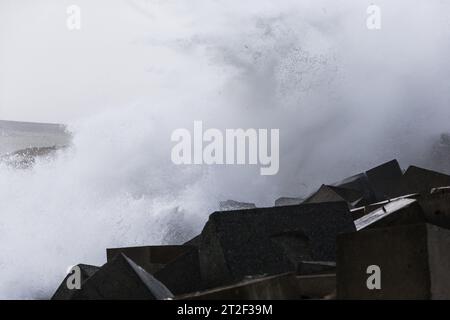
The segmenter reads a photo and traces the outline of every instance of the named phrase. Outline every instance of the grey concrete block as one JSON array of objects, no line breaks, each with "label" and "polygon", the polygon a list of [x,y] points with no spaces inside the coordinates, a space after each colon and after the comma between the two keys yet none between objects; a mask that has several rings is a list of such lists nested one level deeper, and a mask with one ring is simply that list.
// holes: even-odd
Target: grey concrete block
[{"label": "grey concrete block", "polygon": [[450,188],[446,187],[442,188],[436,188],[431,191],[431,193],[423,195],[417,199],[424,213],[427,222],[449,229],[450,229]]},{"label": "grey concrete block", "polygon": [[294,274],[290,273],[285,274],[277,275],[266,277],[258,277],[254,279],[247,279],[231,285],[219,287],[201,292],[197,292],[187,295],[177,297],[177,299],[184,300],[272,300],[295,299],[300,299],[300,291]]},{"label": "grey concrete block", "polygon": [[409,198],[402,198],[386,202],[374,210],[354,221],[357,230],[384,227],[396,225],[412,224],[426,221],[424,213],[417,200]]},{"label": "grey concrete block", "polygon": [[368,204],[376,201],[375,195],[370,185],[367,175],[363,172],[344,179],[343,180],[329,185],[336,187],[358,191],[362,195],[362,199],[358,201],[356,205],[360,206]]},{"label": "grey concrete block", "polygon": [[198,292],[191,294],[177,297],[177,299],[184,300],[289,300],[312,299],[318,299],[323,298],[335,291],[336,283],[335,275],[331,274],[303,276],[297,276],[292,273],[279,274],[281,275],[266,276],[250,279],[246,279],[235,284],[216,288],[202,292]]},{"label": "grey concrete block", "polygon": [[188,250],[169,263],[163,268],[154,274],[155,278],[162,282],[173,294],[178,295],[198,291],[203,289],[199,263],[198,249],[192,247]]},{"label": "grey concrete block", "polygon": [[325,274],[336,273],[336,263],[333,261],[301,261],[297,266],[297,275],[304,275]]},{"label": "grey concrete block", "polygon": [[319,189],[307,198],[303,203],[314,203],[331,202],[335,202],[344,201],[348,203],[349,207],[353,207],[354,203],[358,202],[363,198],[363,194],[361,191],[339,187],[332,186],[326,185],[322,185]]},{"label": "grey concrete block", "polygon": [[346,202],[337,203],[325,203],[265,208],[241,211],[214,212],[210,217],[202,232],[201,243],[199,251],[201,274],[206,288],[238,281],[248,275],[277,274],[294,271],[299,261],[310,260],[335,261],[335,243],[337,234],[344,232],[350,232],[356,230]]},{"label": "grey concrete block", "polygon": [[445,174],[430,170],[414,166],[410,166],[403,175],[396,189],[395,194],[397,196],[414,193],[428,194],[432,188],[450,186],[450,176]]},{"label": "grey concrete block", "polygon": [[198,247],[200,245],[201,241],[201,235],[198,235],[194,237],[188,241],[182,244],[185,246],[189,246]]},{"label": "grey concrete block", "polygon": [[[337,285],[337,299],[450,299],[450,275],[448,271],[450,267],[450,231],[428,224],[417,224],[369,230],[341,235],[338,238]],[[380,289],[368,289],[367,280],[373,273],[367,274],[367,268],[374,265],[380,267]]]},{"label": "grey concrete block", "polygon": [[108,263],[118,254],[123,253],[137,264],[143,268],[148,272],[152,274],[163,268],[165,265],[174,260],[179,256],[192,249],[191,247],[182,245],[164,245],[160,246],[147,246],[133,247],[113,248],[109,248],[106,250]]},{"label": "grey concrete block", "polygon": [[[68,278],[70,275],[69,273],[64,279],[56,291],[53,295],[51,299],[54,300],[67,300],[71,299],[73,294],[75,291],[68,288],[67,283]],[[97,271],[100,269],[99,267],[90,265],[82,264],[77,264],[78,268],[79,266],[81,279],[80,280],[81,285]]]},{"label": "grey concrete block", "polygon": [[77,300],[125,300],[129,299],[140,300],[156,300],[172,298],[173,294],[160,282],[130,259],[121,253],[105,264],[96,272],[82,284],[81,289],[75,291],[70,299]]},{"label": "grey concrete block", "polygon": [[378,201],[387,199],[392,198],[395,194],[395,190],[403,174],[401,169],[397,160],[393,160],[378,166],[367,171],[366,172],[367,177],[372,190],[374,192],[375,196]]}]

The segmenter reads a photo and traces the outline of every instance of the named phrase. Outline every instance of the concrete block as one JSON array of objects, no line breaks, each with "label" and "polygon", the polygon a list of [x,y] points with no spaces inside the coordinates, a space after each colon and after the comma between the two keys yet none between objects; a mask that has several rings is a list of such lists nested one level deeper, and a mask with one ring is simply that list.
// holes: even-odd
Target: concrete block
[{"label": "concrete block", "polygon": [[335,261],[335,241],[338,233],[355,231],[355,227],[346,202],[309,204],[279,207],[263,208],[241,211],[216,212],[211,215],[203,230],[199,250],[200,265],[202,278],[207,288],[239,281],[248,275],[277,274],[296,270],[297,262],[306,260]]},{"label": "concrete block", "polygon": [[148,272],[152,274],[159,270],[182,254],[192,249],[192,247],[180,245],[165,245],[161,246],[147,246],[133,247],[113,248],[109,248],[106,250],[108,263],[117,255],[121,253],[124,254]]},{"label": "concrete block", "polygon": [[372,190],[374,192],[375,196],[378,201],[385,200],[391,198],[395,195],[395,190],[403,174],[399,164],[397,160],[393,160],[378,166],[367,171],[366,172],[367,177]]},{"label": "concrete block", "polygon": [[344,179],[344,180],[331,184],[331,186],[358,191],[362,196],[361,200],[357,201],[358,206],[362,206],[376,201],[375,195],[370,185],[367,175],[364,173],[360,173],[349,177]]},{"label": "concrete block", "polygon": [[108,262],[83,283],[80,290],[75,290],[71,298],[74,300],[130,300],[158,300],[172,298],[173,294],[160,282],[122,253],[115,256],[112,260]]},{"label": "concrete block", "polygon": [[333,292],[336,286],[336,279],[334,274],[329,274],[310,276],[297,276],[292,273],[286,273],[284,274],[276,275],[244,280],[238,283],[188,295],[180,296],[176,299],[185,300],[289,300],[312,299],[320,299]]},{"label": "concrete block", "polygon": [[295,277],[298,287],[300,291],[300,297],[303,299],[329,299],[329,297],[334,296],[336,292],[336,273],[325,273],[327,274],[304,275]]},{"label": "concrete block", "polygon": [[[341,235],[338,237],[337,280],[337,299],[450,299],[450,250],[450,231],[433,225],[425,224],[416,224],[369,230]],[[379,266],[379,289],[367,285],[368,279],[370,284],[374,284],[369,277],[375,274],[372,270],[367,271],[369,266]]]},{"label": "concrete block", "polygon": [[[51,299],[54,300],[70,300],[74,292],[74,290],[69,289],[67,286],[67,281],[70,274],[68,274],[64,279],[56,291],[53,295]],[[81,285],[97,271],[101,268],[92,265],[80,264],[76,265],[80,268],[80,270],[81,282],[80,280]]]},{"label": "concrete block", "polygon": [[301,261],[297,266],[297,275],[304,275],[325,274],[336,273],[336,263],[333,261]]},{"label": "concrete block", "polygon": [[450,186],[450,176],[445,174],[430,170],[414,166],[410,166],[403,175],[395,191],[395,195],[398,196],[414,193],[428,194],[432,188]]},{"label": "concrete block", "polygon": [[425,215],[427,222],[440,226],[444,228],[450,229],[450,188],[446,187],[436,188],[432,189],[430,194],[426,194],[421,196],[418,201]]},{"label": "concrete block", "polygon": [[177,297],[177,299],[184,300],[272,300],[295,299],[300,299],[298,284],[293,273],[287,273],[285,274],[277,275],[266,277],[258,277],[254,279],[247,279],[232,285],[224,286],[205,291]]},{"label": "concrete block", "polygon": [[425,216],[417,200],[409,198],[402,198],[386,202],[374,210],[354,221],[357,230],[390,226],[408,224],[412,224],[426,221]]},{"label": "concrete block", "polygon": [[306,199],[303,203],[314,203],[331,202],[335,202],[344,201],[348,203],[349,207],[353,207],[354,202],[358,202],[364,197],[361,191],[344,188],[326,185],[322,185],[319,189]]},{"label": "concrete block", "polygon": [[154,274],[155,278],[162,282],[173,294],[177,295],[203,290],[200,269],[198,252],[197,248],[192,248],[185,252],[169,263],[163,268]]}]

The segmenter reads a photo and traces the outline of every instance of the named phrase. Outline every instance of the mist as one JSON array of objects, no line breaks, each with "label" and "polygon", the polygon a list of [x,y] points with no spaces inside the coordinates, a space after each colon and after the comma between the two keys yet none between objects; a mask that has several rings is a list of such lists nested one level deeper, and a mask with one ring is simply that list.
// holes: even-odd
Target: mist
[{"label": "mist", "polygon": [[[15,170],[0,162],[0,298],[49,298],[70,266],[79,263],[104,264],[106,247],[179,243],[196,235],[221,200],[232,199],[270,207],[279,196],[305,196],[323,183],[330,183],[397,157],[403,167],[411,164],[433,166],[429,150],[442,133],[449,131],[450,5],[442,1],[376,1],[382,12],[381,30],[369,30],[366,25],[368,2],[362,1],[217,1],[62,1],[22,1],[0,0],[0,119],[66,123],[73,136],[71,147],[59,151],[55,159],[41,159],[29,170]],[[256,166],[176,166],[171,161],[171,133],[178,128],[192,129],[195,120],[201,120],[208,128],[275,128],[280,130],[280,167],[277,176],[261,176]],[[76,3],[81,9],[81,31],[69,31],[66,26],[66,7]]]}]

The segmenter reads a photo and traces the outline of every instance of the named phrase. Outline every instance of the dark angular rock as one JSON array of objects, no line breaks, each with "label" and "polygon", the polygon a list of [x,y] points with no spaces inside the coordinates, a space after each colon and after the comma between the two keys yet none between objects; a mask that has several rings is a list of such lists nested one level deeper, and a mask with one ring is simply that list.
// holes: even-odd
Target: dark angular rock
[{"label": "dark angular rock", "polygon": [[121,253],[125,254],[129,258],[148,272],[152,274],[156,272],[185,252],[190,251],[192,247],[179,245],[165,245],[161,246],[147,246],[135,247],[113,248],[106,249],[107,255],[107,262],[111,261],[115,256]]},{"label": "dark angular rock", "polygon": [[264,208],[241,211],[216,212],[211,215],[202,232],[201,242],[199,253],[201,274],[206,288],[236,282],[249,275],[277,274],[294,271],[299,261],[310,260],[335,261],[335,242],[337,233],[354,231],[355,229],[351,215],[345,202],[331,203],[308,204],[291,206]]},{"label": "dark angular rock", "polygon": [[81,289],[75,291],[71,298],[75,300],[117,300],[124,300],[128,299],[141,300],[156,300],[172,298],[173,294],[160,282],[130,259],[123,254],[119,254],[103,266],[82,284]]},{"label": "dark angular rock", "polygon": [[[54,300],[67,300],[71,299],[72,296],[75,291],[68,288],[67,285],[67,281],[70,274],[68,274],[62,282],[56,291],[53,295],[51,299]],[[80,280],[81,285],[97,271],[101,268],[92,265],[80,264],[76,265],[80,268],[80,270],[81,282]]]},{"label": "dark angular rock", "polygon": [[174,295],[184,294],[197,291],[203,289],[202,284],[199,262],[198,249],[190,247],[190,249],[179,256],[176,259],[169,263],[163,268],[154,274],[155,278],[161,281]]},{"label": "dark angular rock", "polygon": [[[450,231],[428,224],[417,224],[369,230],[341,235],[338,238],[337,283],[337,299],[450,299],[450,253],[448,249],[450,245]],[[368,278],[373,275],[373,271],[368,272],[368,266],[378,266],[380,270],[380,289],[371,289],[367,286]]]}]

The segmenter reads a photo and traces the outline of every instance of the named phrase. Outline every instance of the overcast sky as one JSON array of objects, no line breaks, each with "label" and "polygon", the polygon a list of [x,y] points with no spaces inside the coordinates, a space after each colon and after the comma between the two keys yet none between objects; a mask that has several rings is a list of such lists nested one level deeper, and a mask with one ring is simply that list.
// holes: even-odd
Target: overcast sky
[{"label": "overcast sky", "polygon": [[[163,78],[158,77],[158,72],[170,72],[184,66],[182,60],[178,59],[180,66],[167,64],[167,55],[174,54],[156,43],[184,38],[185,34],[195,34],[192,29],[211,18],[211,25],[222,19],[225,25],[231,21],[228,17],[250,10],[244,5],[232,5],[228,8],[219,1],[189,1],[189,5],[176,1],[125,0],[68,1],[42,0],[0,0],[0,119],[38,121],[65,122],[80,118],[104,109],[119,108],[137,101],[151,101],[155,95],[170,89],[170,83],[165,83]],[[371,48],[367,41],[368,37],[379,37],[377,43],[385,47],[375,47],[371,58],[375,68],[379,68],[379,62],[388,58],[381,55],[390,52],[388,48],[393,47],[400,65],[406,65],[411,69],[425,61],[414,61],[414,55],[408,58],[408,52],[416,51],[428,58],[430,53],[436,49],[433,43],[441,42],[443,26],[450,29],[448,4],[444,1],[435,0],[424,3],[420,1],[378,1],[383,11],[383,28],[377,36],[364,31],[366,15],[365,11],[370,2],[346,0],[339,7],[328,1],[300,1],[298,7],[303,16],[298,16],[299,21],[308,19],[314,28],[350,46],[342,52],[350,52],[348,59],[358,62],[364,52],[358,52],[359,42],[365,50]],[[78,31],[69,31],[66,26],[67,15],[66,10],[71,3],[81,7],[82,28]],[[309,47],[320,46],[324,38],[320,37],[316,44]],[[261,5],[261,12],[268,8],[267,2]],[[339,16],[343,13],[348,13],[344,20],[340,21]],[[351,27],[356,31],[355,35],[347,34]],[[259,14],[258,8],[251,8],[254,15]],[[188,12],[187,5],[195,13],[195,17]],[[286,5],[284,0],[280,7]]]},{"label": "overcast sky", "polygon": [[[8,0],[0,0],[0,119],[37,121],[64,122],[83,117],[104,108],[113,108],[129,104],[133,99],[149,96],[157,84],[151,82],[149,75],[156,52],[144,44],[146,36],[152,33],[150,16],[146,13],[146,1],[98,0],[94,1]],[[67,7],[75,2],[81,9],[81,31],[71,31],[66,27]]]}]

